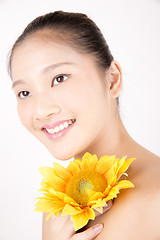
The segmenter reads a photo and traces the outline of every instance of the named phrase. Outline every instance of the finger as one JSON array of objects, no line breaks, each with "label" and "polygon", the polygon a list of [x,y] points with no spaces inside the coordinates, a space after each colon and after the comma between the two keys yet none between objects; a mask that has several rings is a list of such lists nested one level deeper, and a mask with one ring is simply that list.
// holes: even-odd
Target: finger
[{"label": "finger", "polygon": [[64,240],[64,236],[65,234],[65,239],[70,239],[70,238],[75,232],[73,223],[70,220],[70,216],[61,216],[57,217],[53,214],[49,219],[50,220],[46,221],[46,218],[48,214],[44,213],[43,216],[43,229],[42,234],[43,238],[41,239],[45,240],[52,239]]},{"label": "finger", "polygon": [[[73,221],[72,222],[70,216],[66,215],[68,216],[61,216],[64,217],[68,217],[68,220],[59,233],[61,235],[58,235],[62,237],[57,239],[59,240],[69,239],[76,233],[74,228]],[[65,235],[65,239],[64,237]]]},{"label": "finger", "polygon": [[[107,202],[107,206],[103,207],[103,211],[102,214],[103,214],[109,210],[112,206],[113,204],[112,200],[110,200]],[[101,213],[97,211],[95,211],[95,215],[96,217],[100,215],[101,215]]]},{"label": "finger", "polygon": [[103,229],[103,225],[102,224],[98,224],[86,230],[85,231],[74,235],[70,240],[83,240],[81,239],[87,240],[91,240],[95,238],[102,230]]}]

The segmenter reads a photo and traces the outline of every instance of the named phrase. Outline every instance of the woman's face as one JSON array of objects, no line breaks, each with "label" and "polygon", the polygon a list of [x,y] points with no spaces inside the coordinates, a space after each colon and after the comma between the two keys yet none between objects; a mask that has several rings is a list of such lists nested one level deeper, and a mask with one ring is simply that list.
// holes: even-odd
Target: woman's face
[{"label": "woman's face", "polygon": [[92,56],[81,54],[66,45],[51,41],[46,41],[37,37],[32,37],[23,42],[15,49],[12,60],[12,70],[13,88],[17,97],[18,103],[18,114],[23,125],[37,138],[44,144],[53,156],[59,159],[64,160],[88,151],[93,152],[96,145],[100,143],[103,138],[104,132],[108,132],[112,119],[110,97],[106,81],[106,75],[98,70]]}]

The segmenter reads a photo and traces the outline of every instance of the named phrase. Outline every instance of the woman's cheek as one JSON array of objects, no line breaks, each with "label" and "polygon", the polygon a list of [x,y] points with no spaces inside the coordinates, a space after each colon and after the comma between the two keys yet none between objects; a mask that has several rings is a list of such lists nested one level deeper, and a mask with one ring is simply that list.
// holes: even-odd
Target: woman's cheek
[{"label": "woman's cheek", "polygon": [[31,111],[28,109],[30,108],[24,105],[25,104],[18,103],[17,109],[20,120],[24,127],[28,129],[30,131],[32,131],[31,126],[32,121],[31,118],[32,120]]}]

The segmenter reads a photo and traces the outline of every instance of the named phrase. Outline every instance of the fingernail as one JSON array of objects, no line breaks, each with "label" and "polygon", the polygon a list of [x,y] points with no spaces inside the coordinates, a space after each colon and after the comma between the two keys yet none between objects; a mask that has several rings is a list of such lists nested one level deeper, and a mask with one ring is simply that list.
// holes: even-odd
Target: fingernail
[{"label": "fingernail", "polygon": [[97,234],[101,232],[103,228],[103,225],[102,224],[98,224],[94,226],[93,229]]},{"label": "fingernail", "polygon": [[104,207],[104,210],[107,210],[111,208],[111,205],[108,205]]}]

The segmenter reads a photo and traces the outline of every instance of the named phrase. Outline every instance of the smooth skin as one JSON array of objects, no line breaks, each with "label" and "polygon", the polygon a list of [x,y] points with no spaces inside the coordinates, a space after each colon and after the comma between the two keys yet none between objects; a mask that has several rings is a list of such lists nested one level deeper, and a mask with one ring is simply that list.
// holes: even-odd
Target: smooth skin
[{"label": "smooth skin", "polygon": [[[54,214],[52,215],[50,219],[46,222],[47,213],[44,213],[43,216],[43,225],[42,240],[67,240],[79,240],[83,239],[88,240],[94,239],[103,229],[103,224],[101,224],[99,223],[91,227],[86,230],[80,231],[80,233],[77,233],[75,232],[73,224],[70,219],[70,216],[65,216],[55,217]],[[103,210],[103,214],[108,211],[111,207],[112,205],[112,201],[109,201],[107,207],[106,206]],[[101,214],[95,211],[96,216],[98,216]]]},{"label": "smooth skin", "polygon": [[[87,151],[100,157],[105,154],[110,155],[115,155],[120,158],[125,155],[136,158],[127,171],[129,180],[134,183],[135,189],[122,190],[115,200],[111,210],[106,213],[96,217],[95,221],[90,221],[86,228],[82,229],[82,233],[75,233],[69,217],[61,217],[58,219],[53,216],[48,222],[43,221],[43,240],[60,239],[70,240],[87,239],[92,239],[115,240],[119,239],[128,240],[156,240],[160,239],[160,230],[159,226],[160,218],[160,158],[135,142],[128,133],[123,124],[118,113],[117,100],[122,88],[122,73],[119,64],[115,61],[112,62],[109,70],[104,73],[97,66],[94,57],[90,55],[80,53],[61,42],[57,39],[53,41],[44,30],[32,35],[17,47],[14,52],[11,66],[14,89],[18,102],[18,113],[22,123],[30,132],[44,144],[54,157],[63,160],[68,159],[74,156],[80,158]],[[75,125],[66,135],[59,139],[48,139],[42,130],[43,125],[66,119],[76,119]],[[96,224],[103,224],[104,228],[100,234],[92,227]],[[61,62],[66,63],[60,66],[54,65]]]}]

